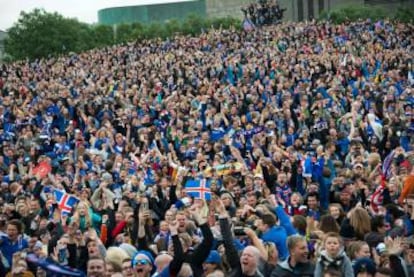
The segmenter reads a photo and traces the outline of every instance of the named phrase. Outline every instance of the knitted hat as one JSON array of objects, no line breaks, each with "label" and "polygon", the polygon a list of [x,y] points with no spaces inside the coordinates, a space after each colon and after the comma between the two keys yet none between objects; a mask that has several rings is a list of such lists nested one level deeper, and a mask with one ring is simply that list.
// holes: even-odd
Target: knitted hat
[{"label": "knitted hat", "polygon": [[137,263],[137,258],[139,254],[140,256],[140,254],[145,256],[149,262],[153,265],[154,263],[154,258],[150,252],[143,250],[139,251],[135,254],[135,255],[132,260],[132,264],[134,268],[135,267]]}]

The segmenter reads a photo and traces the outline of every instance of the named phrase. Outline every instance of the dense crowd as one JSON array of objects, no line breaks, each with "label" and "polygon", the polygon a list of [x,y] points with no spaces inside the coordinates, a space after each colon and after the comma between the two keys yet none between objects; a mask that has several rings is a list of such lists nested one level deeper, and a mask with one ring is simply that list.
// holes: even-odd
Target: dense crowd
[{"label": "dense crowd", "polygon": [[277,0],[260,0],[251,3],[245,7],[241,8],[245,18],[246,19],[250,20],[251,23],[258,26],[277,24],[281,22],[283,18],[284,14],[286,10],[285,8],[281,8]]},{"label": "dense crowd", "polygon": [[[387,21],[372,22],[368,20],[337,25],[328,22],[286,23],[261,28],[250,32],[212,29],[198,37],[179,36],[165,41],[155,40],[119,45],[61,57],[4,64],[0,71],[0,149],[0,208],[0,276],[184,276],[255,276],[287,277],[414,276],[414,161],[413,148],[414,116],[413,25]],[[206,189],[199,197],[190,197],[187,183],[196,181]]]}]

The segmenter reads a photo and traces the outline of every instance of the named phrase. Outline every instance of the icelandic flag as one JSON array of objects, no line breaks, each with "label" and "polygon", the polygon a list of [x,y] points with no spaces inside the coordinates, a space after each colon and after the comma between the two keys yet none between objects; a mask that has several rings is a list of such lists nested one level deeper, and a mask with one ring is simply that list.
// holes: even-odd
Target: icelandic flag
[{"label": "icelandic flag", "polygon": [[210,180],[204,178],[202,179],[191,179],[186,182],[185,187],[186,194],[196,199],[212,200],[211,199],[211,198]]},{"label": "icelandic flag", "polygon": [[58,206],[61,211],[62,214],[70,214],[72,210],[72,209],[79,201],[79,199],[74,196],[63,191],[55,190],[54,193]]}]

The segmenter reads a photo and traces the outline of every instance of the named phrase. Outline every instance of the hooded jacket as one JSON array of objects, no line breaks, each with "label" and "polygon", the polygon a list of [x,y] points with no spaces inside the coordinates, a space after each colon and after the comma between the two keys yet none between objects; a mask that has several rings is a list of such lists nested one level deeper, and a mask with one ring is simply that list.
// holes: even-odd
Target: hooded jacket
[{"label": "hooded jacket", "polygon": [[305,263],[300,263],[296,264],[296,266],[292,268],[290,264],[289,265],[290,258],[290,256],[288,259],[278,264],[275,269],[272,273],[271,277],[313,277],[314,275],[314,266],[311,262]]},{"label": "hooded jacket", "polygon": [[289,254],[288,251],[286,241],[287,243],[287,237],[297,233],[296,229],[293,226],[291,222],[289,217],[281,206],[275,208],[274,212],[279,219],[280,223],[280,226],[273,226],[268,230],[262,234],[261,239],[266,242],[267,241],[273,242],[276,246],[279,253],[279,260],[285,260]]},{"label": "hooded jacket", "polygon": [[339,254],[334,258],[330,257],[327,253],[326,250],[323,250],[320,257],[319,257],[316,265],[314,277],[323,277],[323,274],[327,269],[332,268],[337,270],[341,272],[346,276],[354,276],[354,273],[351,261],[350,260],[347,256],[343,250],[341,250]]}]

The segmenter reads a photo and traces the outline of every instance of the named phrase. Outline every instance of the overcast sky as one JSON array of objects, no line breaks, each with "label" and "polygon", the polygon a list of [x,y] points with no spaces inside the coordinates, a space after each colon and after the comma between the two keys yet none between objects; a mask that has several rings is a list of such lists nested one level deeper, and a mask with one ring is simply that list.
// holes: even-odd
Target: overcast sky
[{"label": "overcast sky", "polygon": [[162,3],[188,1],[189,0],[0,0],[0,30],[5,30],[11,27],[17,20],[21,11],[30,11],[36,8],[42,8],[49,12],[53,12],[55,11],[67,17],[74,17],[84,22],[93,23],[97,22],[97,11],[104,8],[120,6],[139,5],[154,3]]}]

